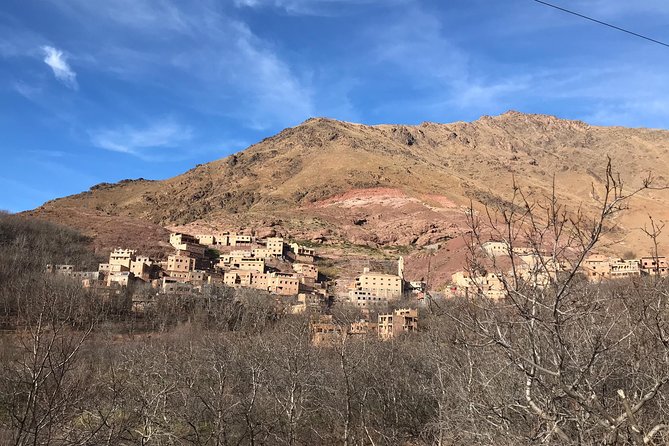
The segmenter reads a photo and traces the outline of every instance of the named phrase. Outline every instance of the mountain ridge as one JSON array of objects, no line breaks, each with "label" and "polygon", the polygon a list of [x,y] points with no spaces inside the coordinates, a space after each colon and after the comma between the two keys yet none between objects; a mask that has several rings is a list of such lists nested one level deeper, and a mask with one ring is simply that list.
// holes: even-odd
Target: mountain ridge
[{"label": "mountain ridge", "polygon": [[[508,202],[514,181],[536,197],[549,195],[555,175],[557,196],[567,203],[582,203],[590,210],[592,187],[601,187],[607,156],[611,157],[615,169],[633,186],[650,170],[660,182],[668,183],[669,171],[669,130],[592,126],[582,121],[561,119],[553,116],[510,111],[497,116],[484,116],[472,122],[368,125],[317,117],[280,132],[227,157],[196,166],[178,176],[163,180],[125,180],[115,184],[101,183],[84,192],[45,203],[28,214],[56,221],[63,220],[94,237],[98,235],[74,214],[94,215],[98,220],[111,219],[143,222],[157,227],[182,228],[215,228],[276,233],[302,239],[373,246],[424,245],[454,238],[464,225],[463,210],[471,201],[492,205]],[[629,214],[616,220],[622,231],[633,233],[626,243],[631,247],[643,243],[639,228],[649,213],[659,220],[669,220],[669,193],[655,190],[636,197]],[[669,247],[669,240],[663,234],[662,245]]]}]

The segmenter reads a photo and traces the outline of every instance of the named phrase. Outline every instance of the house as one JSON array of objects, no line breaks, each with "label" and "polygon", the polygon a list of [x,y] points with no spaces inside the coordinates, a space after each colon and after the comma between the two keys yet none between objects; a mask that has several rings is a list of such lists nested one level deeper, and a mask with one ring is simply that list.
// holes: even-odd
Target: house
[{"label": "house", "polygon": [[172,276],[176,273],[186,273],[195,269],[196,263],[196,259],[183,255],[178,255],[169,255],[168,258],[166,268],[169,275]]},{"label": "house", "polygon": [[268,277],[267,290],[273,294],[284,295],[297,295],[299,292],[300,281],[298,277],[293,274],[287,273],[274,272],[269,274]]},{"label": "house", "polygon": [[172,233],[170,236],[170,243],[177,251],[177,255],[187,255],[191,257],[204,257],[206,251],[206,247],[200,244],[197,238],[193,236],[181,233]]},{"label": "house", "polygon": [[609,274],[612,279],[624,278],[636,276],[640,276],[641,274],[639,260],[635,259],[629,260],[615,259],[610,262],[610,270]]},{"label": "house", "polygon": [[609,277],[610,269],[610,258],[606,256],[599,254],[593,254],[586,258],[582,263],[582,268],[585,272],[589,280],[595,280],[607,277]]},{"label": "house", "polygon": [[192,244],[196,245],[199,244],[199,240],[195,237],[188,234],[180,233],[171,233],[170,235],[169,242],[175,249],[186,250],[186,244]]},{"label": "house", "polygon": [[268,274],[247,270],[231,270],[225,272],[223,276],[223,284],[227,286],[236,288],[247,287],[267,291],[269,286]]},{"label": "house", "polygon": [[640,260],[640,268],[642,273],[646,275],[656,275],[665,276],[669,275],[669,265],[666,257],[662,256],[653,257],[649,256],[647,257],[642,257]]},{"label": "house", "polygon": [[310,326],[312,339],[312,343],[317,346],[322,346],[333,345],[340,341],[343,333],[342,327],[338,324],[334,323],[332,315],[321,315],[316,319],[311,321]]},{"label": "house", "polygon": [[300,314],[310,310],[316,311],[320,310],[323,304],[323,296],[315,294],[311,294],[299,293],[297,299],[297,303],[290,306],[290,310],[292,314]]},{"label": "house", "polygon": [[481,249],[488,255],[494,257],[504,255],[508,256],[510,252],[510,248],[508,243],[504,241],[488,241],[481,244]]},{"label": "house", "polygon": [[314,257],[315,255],[315,251],[313,248],[309,248],[298,244],[299,243],[292,243],[288,246],[290,246],[291,251],[295,254],[299,256],[305,256]]},{"label": "house", "polygon": [[212,285],[219,285],[224,284],[224,275],[223,273],[213,272],[209,272],[207,279],[207,284]]},{"label": "house", "polygon": [[249,246],[254,243],[254,237],[250,235],[232,233],[224,232],[226,233],[219,234],[215,236],[215,245],[222,246],[230,246],[234,247],[239,246]]},{"label": "house", "polygon": [[226,286],[233,287],[250,287],[253,274],[252,270],[250,271],[232,270],[224,272],[224,277],[223,282]]},{"label": "house", "polygon": [[379,337],[383,339],[390,339],[398,336],[404,333],[416,332],[418,328],[418,313],[416,309],[399,309],[389,314],[379,314],[377,328]]},{"label": "house", "polygon": [[128,271],[120,271],[122,272],[117,272],[109,274],[106,279],[106,283],[107,287],[117,286],[124,288],[130,284],[134,278],[134,274]]},{"label": "house", "polygon": [[111,270],[115,270],[113,268],[114,265],[118,265],[121,267],[120,271],[129,271],[132,262],[135,258],[136,251],[131,249],[126,249],[118,248],[110,252],[109,263]]},{"label": "house", "polygon": [[413,294],[424,294],[426,291],[427,284],[426,282],[421,280],[422,281],[412,281],[408,282],[408,290]]},{"label": "house", "polygon": [[195,238],[199,244],[207,246],[211,246],[215,245],[216,241],[216,239],[215,235],[211,234],[196,234]]},{"label": "house", "polygon": [[269,249],[265,248],[256,248],[252,250],[252,255],[257,258],[264,259],[268,258],[272,256],[272,254]]},{"label": "house", "polygon": [[505,241],[499,241],[491,240],[493,241],[488,241],[481,244],[481,248],[489,257],[507,256],[511,256],[511,253],[516,256],[531,255],[537,254],[537,250],[533,248],[525,246],[510,246],[512,245]]},{"label": "house", "polygon": [[350,328],[348,334],[352,336],[359,337],[367,335],[377,335],[378,328],[378,324],[369,321],[365,319],[361,319],[358,321],[351,323]]},{"label": "house", "polygon": [[229,237],[230,246],[246,246],[250,245],[254,242],[254,238],[250,235],[238,234],[231,234]]},{"label": "house", "polygon": [[183,293],[192,291],[192,285],[188,283],[181,281],[171,277],[163,277],[160,284],[161,291],[168,294]]},{"label": "house", "polygon": [[529,284],[534,287],[541,288],[545,288],[556,280],[558,273],[568,270],[568,266],[565,261],[559,260],[551,256],[533,253],[531,254],[523,254],[519,256],[522,261],[522,263],[516,267],[516,272],[524,282]]},{"label": "house", "polygon": [[238,234],[234,233],[224,232],[225,233],[195,235],[200,244],[211,246],[246,246],[250,245],[254,242],[254,238],[249,235]]},{"label": "house", "polygon": [[52,274],[60,275],[69,276],[74,272],[74,265],[57,265],[47,264],[46,268],[46,272]]},{"label": "house", "polygon": [[293,259],[298,262],[313,263],[315,256],[315,250],[298,244],[299,243],[291,243],[289,246],[290,250],[290,254]]},{"label": "house", "polygon": [[582,268],[589,280],[596,281],[606,279],[616,279],[632,277],[641,275],[642,267],[642,263],[636,259],[626,260],[617,258],[613,258],[598,254],[593,254],[584,260],[582,264]]},{"label": "house", "polygon": [[265,270],[265,260],[263,259],[251,257],[236,257],[231,260],[228,266],[233,269],[245,270],[250,271],[254,271],[258,273],[263,273]]},{"label": "house", "polygon": [[389,301],[385,298],[380,297],[371,291],[367,290],[361,290],[355,289],[353,290],[349,290],[346,300],[348,302],[359,307],[368,307],[373,306],[384,305]]},{"label": "house", "polygon": [[253,257],[257,257],[251,251],[243,250],[235,250],[226,254],[220,255],[218,267],[228,267],[240,259]]},{"label": "house", "polygon": [[154,272],[154,263],[149,257],[145,256],[136,256],[134,260],[131,261],[129,270],[133,273],[136,277],[148,282],[153,278]]},{"label": "house", "polygon": [[460,295],[466,297],[470,295],[481,295],[493,299],[499,299],[507,297],[506,287],[502,275],[498,273],[488,273],[472,276],[469,272],[461,271],[453,274],[451,278],[452,285],[449,290],[451,295]]},{"label": "house", "polygon": [[403,280],[399,277],[400,276],[375,272],[370,272],[368,268],[365,268],[362,274],[361,274],[355,278],[354,288],[357,290],[361,290],[368,291],[379,297],[389,300],[398,299],[403,295]]},{"label": "house", "polygon": [[70,275],[72,278],[83,281],[88,280],[93,282],[101,280],[103,275],[100,271],[73,271]]},{"label": "house", "polygon": [[101,289],[106,286],[106,281],[104,281],[100,279],[90,279],[84,278],[86,279],[82,279],[82,287],[87,289],[91,289],[95,291],[99,291]]},{"label": "house", "polygon": [[295,295],[299,294],[299,278],[293,274],[276,272],[270,273],[259,273],[254,271],[244,270],[231,270],[225,272],[223,282],[226,286],[235,287],[246,287],[253,288],[284,296]]},{"label": "house", "polygon": [[318,269],[316,265],[304,263],[293,263],[292,266],[293,270],[299,275],[316,280],[318,279]]},{"label": "house", "polygon": [[266,239],[266,248],[270,256],[280,257],[284,255],[285,245],[283,238],[277,237],[271,237]]}]

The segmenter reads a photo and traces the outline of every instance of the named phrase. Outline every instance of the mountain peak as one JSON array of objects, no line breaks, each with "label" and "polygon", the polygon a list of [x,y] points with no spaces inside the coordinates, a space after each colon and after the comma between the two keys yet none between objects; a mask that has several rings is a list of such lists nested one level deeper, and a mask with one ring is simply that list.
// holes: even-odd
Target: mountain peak
[{"label": "mountain peak", "polygon": [[[166,225],[230,218],[258,219],[293,219],[327,199],[354,191],[381,189],[400,190],[413,197],[430,196],[453,203],[453,208],[467,204],[470,199],[490,204],[505,203],[515,177],[518,182],[530,185],[537,194],[550,193],[554,173],[561,177],[560,196],[574,202],[585,202],[592,192],[592,183],[599,184],[607,155],[611,156],[622,176],[633,181],[649,171],[661,173],[669,171],[669,132],[587,126],[584,122],[559,119],[554,116],[509,111],[495,117],[485,116],[476,121],[447,124],[425,123],[416,126],[399,124],[367,125],[350,123],[325,117],[315,117],[266,139],[234,155],[201,166],[171,179],[160,181],[135,181],[97,187],[85,193],[52,201],[48,206],[52,212],[72,212],[73,208],[92,209],[106,215],[139,218]],[[349,202],[353,209],[384,201],[378,198]],[[669,198],[657,201],[654,206],[669,206]],[[636,227],[642,227],[644,222],[635,222]],[[345,219],[346,211],[336,217]],[[649,210],[637,214],[647,215]]]}]

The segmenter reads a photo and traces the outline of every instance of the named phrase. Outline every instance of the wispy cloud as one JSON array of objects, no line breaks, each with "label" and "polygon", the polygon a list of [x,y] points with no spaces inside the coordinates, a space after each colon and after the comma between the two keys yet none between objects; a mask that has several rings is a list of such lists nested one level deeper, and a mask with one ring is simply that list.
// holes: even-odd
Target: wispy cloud
[{"label": "wispy cloud", "polygon": [[[106,48],[90,47],[87,51],[89,57],[79,56],[78,60],[91,64],[91,69],[101,69],[125,81],[162,88],[166,84],[171,94],[180,96],[180,101],[198,111],[243,121],[245,126],[255,129],[265,129],[296,124],[312,115],[315,110],[313,92],[307,78],[283,56],[282,49],[272,42],[262,39],[245,23],[228,15],[216,2],[205,0],[201,2],[179,2],[171,0],[111,0],[99,7],[86,0],[53,3],[78,22],[96,24],[108,34]],[[176,78],[184,85],[197,85],[199,88],[172,88]]]},{"label": "wispy cloud", "polygon": [[171,119],[165,119],[142,128],[128,126],[112,129],[105,129],[91,132],[91,141],[96,146],[108,150],[133,155],[143,159],[153,159],[160,158],[158,151],[165,149],[176,149],[192,140],[193,136],[192,129]]},{"label": "wispy cloud", "polygon": [[22,96],[29,100],[34,101],[39,96],[42,91],[42,86],[31,85],[23,81],[17,81],[12,84],[13,89]]},{"label": "wispy cloud", "polygon": [[[476,69],[476,61],[472,60],[471,54],[452,41],[443,26],[442,22],[436,15],[417,7],[412,7],[387,24],[382,31],[371,29],[367,32],[369,40],[374,42],[374,53],[376,57],[376,63],[382,66],[393,66],[393,76],[400,74],[406,79],[406,85],[416,91],[422,99],[418,107],[438,115],[440,110],[481,111],[483,115],[499,104],[500,98],[526,90],[529,86],[530,76],[513,74],[505,76],[500,73],[491,76]],[[415,101],[408,106],[417,106]],[[391,108],[398,104],[390,104]]]},{"label": "wispy cloud", "polygon": [[567,5],[562,1],[562,6],[570,8],[582,13],[596,15],[596,18],[604,18],[609,19],[614,18],[619,19],[628,17],[631,15],[640,15],[653,14],[663,16],[669,15],[666,0],[647,0],[635,2],[625,1],[599,0],[580,0]]},{"label": "wispy cloud", "polygon": [[188,15],[183,12],[175,1],[167,0],[108,0],[104,1],[78,0],[71,0],[64,2],[57,0],[50,0],[54,5],[74,18],[84,26],[90,25],[90,19],[95,17],[96,21],[93,25],[100,23],[99,19],[128,27],[145,34],[161,34],[165,29],[174,32],[187,32],[191,27]]},{"label": "wispy cloud", "polygon": [[393,7],[399,4],[412,2],[414,0],[234,0],[235,6],[239,7],[258,8],[264,8],[269,7],[286,11],[288,14],[301,15],[339,15],[351,12],[351,8],[373,5],[379,5],[385,7]]},{"label": "wispy cloud", "polygon": [[394,65],[395,69],[413,78],[412,85],[427,84],[433,85],[435,81],[450,83],[468,76],[469,55],[444,36],[441,22],[436,16],[418,8],[411,8],[398,15],[381,29],[371,28],[367,31],[366,36],[369,41],[374,43],[374,53],[378,62]]},{"label": "wispy cloud", "polygon": [[28,153],[35,155],[39,157],[58,158],[62,158],[68,155],[67,154],[67,153],[63,151],[59,150],[55,150],[31,149],[32,150],[28,150]]},{"label": "wispy cloud", "polygon": [[510,95],[518,95],[529,89],[531,85],[532,77],[528,75],[518,75],[492,82],[463,80],[463,84],[458,88],[457,83],[455,84],[456,88],[447,102],[464,109],[474,107],[478,108],[484,113],[488,112],[499,103],[501,99]]},{"label": "wispy cloud", "polygon": [[280,58],[278,54],[256,37],[246,25],[238,22],[232,26],[237,37],[234,50],[234,57],[225,61],[220,61],[224,64],[230,64],[236,74],[231,79],[249,93],[250,97],[255,102],[253,110],[247,110],[251,119],[251,126],[258,129],[268,128],[268,118],[275,120],[268,114],[279,113],[290,122],[297,122],[314,114],[313,93],[311,89],[307,84],[294,74],[289,65]]},{"label": "wispy cloud", "polygon": [[53,71],[56,78],[69,88],[76,90],[78,86],[75,73],[67,62],[66,57],[61,50],[55,48],[50,46],[43,46],[42,50],[44,54],[44,61]]}]

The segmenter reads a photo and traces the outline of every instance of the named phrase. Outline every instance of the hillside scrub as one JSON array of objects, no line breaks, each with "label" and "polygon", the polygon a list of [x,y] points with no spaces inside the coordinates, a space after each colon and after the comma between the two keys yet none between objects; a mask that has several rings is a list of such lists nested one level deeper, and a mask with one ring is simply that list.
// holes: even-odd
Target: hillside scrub
[{"label": "hillside scrub", "polygon": [[43,221],[5,213],[0,213],[0,282],[8,281],[17,275],[31,274],[44,271],[47,263],[66,264],[74,264],[81,270],[97,269],[98,259],[94,256],[90,248],[91,240],[71,229]]}]

